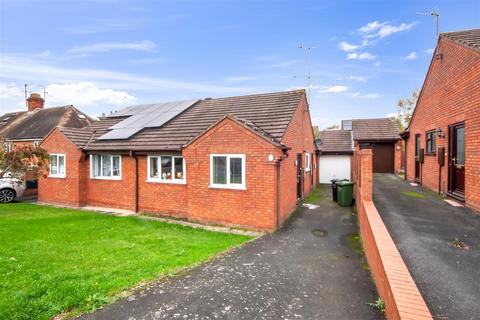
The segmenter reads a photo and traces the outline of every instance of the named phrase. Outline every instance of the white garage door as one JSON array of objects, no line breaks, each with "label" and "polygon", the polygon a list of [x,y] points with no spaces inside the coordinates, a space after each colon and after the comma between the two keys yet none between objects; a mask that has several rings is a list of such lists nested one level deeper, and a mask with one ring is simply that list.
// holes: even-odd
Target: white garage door
[{"label": "white garage door", "polygon": [[319,159],[319,177],[320,183],[331,183],[331,179],[350,179],[350,155],[322,155]]}]

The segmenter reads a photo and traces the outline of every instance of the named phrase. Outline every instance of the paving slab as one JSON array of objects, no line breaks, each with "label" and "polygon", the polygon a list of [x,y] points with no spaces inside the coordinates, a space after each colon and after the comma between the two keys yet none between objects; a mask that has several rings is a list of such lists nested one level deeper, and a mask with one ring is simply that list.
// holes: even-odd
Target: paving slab
[{"label": "paving slab", "polygon": [[368,271],[362,268],[363,258],[352,250],[348,238],[358,230],[350,208],[342,208],[330,200],[329,188],[323,186],[320,207],[313,210],[301,207],[279,232],[264,236],[200,266],[187,273],[170,278],[134,295],[119,301],[92,314],[84,315],[80,319],[127,319],[131,320],[148,319],[365,319],[382,319],[383,315],[366,305],[378,297]]},{"label": "paving slab", "polygon": [[[469,209],[453,206],[444,201],[442,197],[419,186],[413,186],[393,174],[374,174],[373,191],[374,202],[391,235],[408,267],[410,272],[435,319],[449,319],[453,320],[472,319],[480,319],[480,216]],[[469,250],[458,249],[451,245],[455,238],[469,246]]]}]

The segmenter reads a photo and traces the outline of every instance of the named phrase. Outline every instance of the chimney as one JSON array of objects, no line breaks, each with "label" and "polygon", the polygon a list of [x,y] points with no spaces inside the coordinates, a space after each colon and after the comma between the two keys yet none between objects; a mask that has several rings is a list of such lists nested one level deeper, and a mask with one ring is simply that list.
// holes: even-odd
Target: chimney
[{"label": "chimney", "polygon": [[31,93],[30,97],[27,99],[28,111],[31,112],[35,110],[36,109],[43,109],[44,105],[44,100],[39,93]]}]

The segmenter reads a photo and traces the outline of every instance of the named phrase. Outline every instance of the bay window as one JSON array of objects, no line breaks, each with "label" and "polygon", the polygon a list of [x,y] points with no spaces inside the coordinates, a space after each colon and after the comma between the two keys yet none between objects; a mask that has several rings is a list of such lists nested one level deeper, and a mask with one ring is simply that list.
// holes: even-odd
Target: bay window
[{"label": "bay window", "polygon": [[160,156],[148,156],[148,181],[158,182],[185,183],[185,165],[183,157],[179,156],[162,155]]},{"label": "bay window", "polygon": [[63,178],[66,176],[65,159],[66,158],[65,154],[51,154],[50,157],[50,168],[49,177],[52,177]]},{"label": "bay window", "polygon": [[121,179],[121,156],[119,155],[98,154],[98,155],[90,155],[91,174],[91,178],[104,179],[114,179],[118,180]]},{"label": "bay window", "polygon": [[210,187],[218,188],[239,189],[246,189],[245,176],[245,155],[231,154],[212,154],[210,161]]}]

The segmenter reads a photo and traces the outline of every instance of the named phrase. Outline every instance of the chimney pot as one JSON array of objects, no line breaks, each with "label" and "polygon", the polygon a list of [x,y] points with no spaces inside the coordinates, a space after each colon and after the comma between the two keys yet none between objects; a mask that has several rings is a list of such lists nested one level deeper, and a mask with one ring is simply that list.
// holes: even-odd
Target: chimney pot
[{"label": "chimney pot", "polygon": [[43,109],[44,105],[44,100],[39,93],[31,93],[29,98],[27,99],[28,111],[31,112],[35,110],[36,109]]}]

